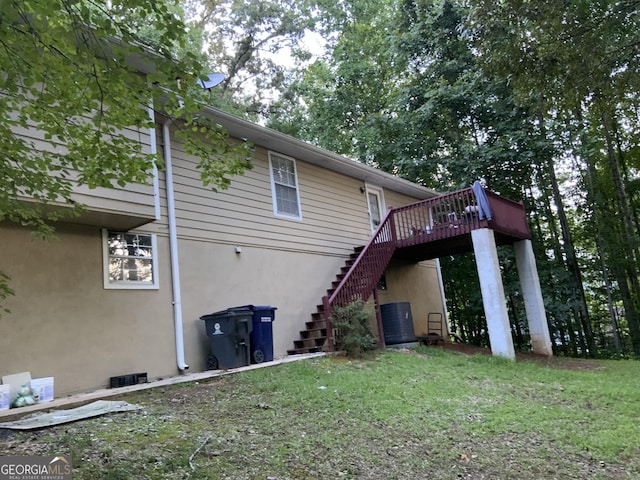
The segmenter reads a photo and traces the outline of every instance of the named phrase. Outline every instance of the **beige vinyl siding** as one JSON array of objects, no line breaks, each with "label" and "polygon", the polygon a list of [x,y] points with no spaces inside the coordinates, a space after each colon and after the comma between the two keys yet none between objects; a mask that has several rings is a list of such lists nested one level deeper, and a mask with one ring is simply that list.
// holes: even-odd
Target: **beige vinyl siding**
[{"label": "beige vinyl siding", "polygon": [[384,191],[385,201],[387,209],[389,209],[392,207],[399,207],[420,201],[418,199],[411,197],[395,192],[391,190],[385,189]]},{"label": "beige vinyl siding", "polygon": [[[155,218],[155,201],[153,183],[153,177],[149,177],[149,184],[130,184],[122,188],[115,183],[112,188],[99,187],[91,189],[85,185],[76,186],[73,199],[87,207],[88,212],[96,212],[106,214],[121,215],[151,220]],[[44,139],[44,133],[38,129],[30,128],[15,127],[13,131],[17,137],[25,141],[32,149],[39,151],[54,152],[63,155],[66,151],[66,147],[62,144],[53,143]],[[150,131],[131,128],[122,131],[125,137],[140,142],[144,153],[151,153],[151,142]],[[76,221],[82,222],[84,218],[91,224],[98,216],[85,215]]]},{"label": "beige vinyl siding", "polygon": [[133,184],[129,184],[126,188],[115,187],[111,189],[100,187],[91,189],[86,186],[77,186],[73,195],[74,200],[86,206],[91,211],[97,211],[118,214],[125,214],[128,216],[135,216],[151,220],[155,219],[155,209],[153,185]]},{"label": "beige vinyl siding", "polygon": [[244,174],[233,177],[230,188],[216,193],[201,186],[200,173],[196,167],[197,159],[185,154],[180,141],[172,138],[172,160],[177,224],[179,237],[242,245],[325,254],[343,255],[355,246],[366,243],[370,234],[365,196],[359,191],[363,182],[296,159],[296,165],[301,206],[302,220],[281,218],[274,215],[267,149],[256,148],[253,160],[253,168]]}]

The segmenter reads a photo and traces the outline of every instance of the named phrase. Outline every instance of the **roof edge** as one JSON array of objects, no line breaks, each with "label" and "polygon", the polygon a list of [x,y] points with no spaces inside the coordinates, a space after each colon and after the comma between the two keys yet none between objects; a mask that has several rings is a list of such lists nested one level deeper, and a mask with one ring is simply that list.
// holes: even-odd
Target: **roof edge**
[{"label": "roof edge", "polygon": [[257,145],[295,158],[325,168],[413,197],[422,199],[440,195],[436,191],[409,181],[328,150],[322,148],[300,139],[257,124],[223,111],[215,107],[205,105],[203,113],[222,126],[233,137],[245,140]]}]

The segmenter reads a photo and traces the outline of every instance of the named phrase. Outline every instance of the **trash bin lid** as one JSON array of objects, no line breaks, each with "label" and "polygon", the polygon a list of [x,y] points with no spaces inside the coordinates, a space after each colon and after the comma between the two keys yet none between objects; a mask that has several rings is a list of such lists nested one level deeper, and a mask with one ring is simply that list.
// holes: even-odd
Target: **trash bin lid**
[{"label": "trash bin lid", "polygon": [[254,311],[259,310],[275,310],[278,308],[273,306],[265,305],[244,305],[246,306],[236,307],[234,308],[242,309],[246,308]]},{"label": "trash bin lid", "polygon": [[251,314],[256,311],[275,311],[277,307],[266,305],[246,305],[242,306],[231,307],[224,310],[201,316],[200,319],[203,320],[210,319],[213,317],[232,317]]},{"label": "trash bin lid", "polygon": [[206,315],[199,317],[203,320],[207,318],[216,317],[231,317],[244,315],[245,316],[251,314],[251,309],[247,306],[242,307],[234,307],[224,310],[216,312]]}]

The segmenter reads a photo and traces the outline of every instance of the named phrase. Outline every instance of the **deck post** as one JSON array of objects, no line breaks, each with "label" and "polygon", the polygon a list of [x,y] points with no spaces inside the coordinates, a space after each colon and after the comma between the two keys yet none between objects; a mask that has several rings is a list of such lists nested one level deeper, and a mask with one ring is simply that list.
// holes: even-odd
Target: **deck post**
[{"label": "deck post", "polygon": [[541,291],[537,269],[531,241],[529,240],[524,240],[514,243],[514,248],[520,284],[523,296],[530,334],[533,353],[549,356],[553,356],[553,353],[544,303]]},{"label": "deck post", "polygon": [[333,333],[333,328],[331,320],[331,304],[328,296],[323,296],[322,300],[323,304],[323,314],[325,322],[326,334],[327,341],[326,344],[328,351],[335,351],[335,343]]},{"label": "deck post", "polygon": [[481,289],[484,310],[489,333],[492,355],[501,356],[511,359],[515,359],[515,353],[504,292],[494,233],[492,229],[486,228],[472,230],[471,234]]},{"label": "deck post", "polygon": [[387,215],[388,215],[390,234],[393,245],[397,245],[397,235],[395,221],[395,211],[394,213],[393,208],[392,206]]},{"label": "deck post", "polygon": [[384,330],[382,320],[378,294],[377,287],[375,287],[373,293],[374,303],[374,307],[376,319],[376,323],[378,331],[378,348],[383,350],[386,346],[384,336]]}]

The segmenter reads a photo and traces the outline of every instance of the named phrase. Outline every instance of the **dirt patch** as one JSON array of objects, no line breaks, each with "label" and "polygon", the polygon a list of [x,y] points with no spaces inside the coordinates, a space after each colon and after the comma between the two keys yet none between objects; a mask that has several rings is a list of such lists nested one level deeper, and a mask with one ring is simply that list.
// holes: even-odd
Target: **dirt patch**
[{"label": "dirt patch", "polygon": [[[516,352],[516,361],[522,361],[533,362],[546,367],[570,370],[587,371],[598,371],[604,368],[598,360],[591,359],[564,357],[555,356],[549,357],[529,352]],[[487,348],[456,342],[443,342],[433,348],[440,348],[456,352],[467,355],[475,355],[480,354],[487,355],[491,355],[491,350]]]},{"label": "dirt patch", "polygon": [[446,342],[438,344],[434,347],[441,348],[445,349],[468,355],[472,355],[481,354],[491,355],[491,350],[487,348],[463,343],[455,342]]}]

